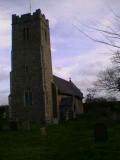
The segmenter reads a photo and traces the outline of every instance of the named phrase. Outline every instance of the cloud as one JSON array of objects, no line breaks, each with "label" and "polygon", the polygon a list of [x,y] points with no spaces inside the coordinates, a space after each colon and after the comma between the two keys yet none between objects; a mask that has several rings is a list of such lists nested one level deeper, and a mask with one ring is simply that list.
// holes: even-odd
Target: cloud
[{"label": "cloud", "polygon": [[0,90],[0,105],[4,105],[8,104],[8,97],[9,93],[7,89],[7,91],[5,90],[4,89],[2,93]]},{"label": "cloud", "polygon": [[[118,0],[92,0],[92,3],[88,0],[62,0],[58,1],[54,0],[46,0],[42,1],[36,0],[32,0],[32,11],[40,7],[42,11],[50,21],[51,41],[53,64],[53,70],[55,74],[68,80],[70,76],[74,82],[85,92],[86,88],[90,87],[95,79],[97,74],[101,69],[105,69],[110,63],[110,56],[108,49],[103,45],[99,45],[91,41],[77,31],[73,26],[74,22],[78,24],[81,30],[88,29],[80,25],[82,23],[86,24],[90,24],[90,21],[96,21],[96,25],[97,27],[102,25],[107,26],[114,26],[113,16],[111,19],[111,14],[106,3],[111,5],[112,4],[115,9],[115,7],[119,9],[120,3]],[[18,1],[20,0],[6,0],[4,1],[0,1],[0,62],[0,90],[1,94],[0,103],[7,101],[7,94],[8,93],[4,94],[3,90],[7,90],[9,94],[9,80],[10,62],[11,40],[11,15],[17,13],[18,15],[23,14],[29,12],[29,0],[24,1],[24,0]],[[100,34],[96,34],[91,31],[91,35],[100,38]],[[115,11],[118,13],[118,10]]]},{"label": "cloud", "polygon": [[7,66],[1,65],[0,66],[0,82],[4,80],[9,79],[9,70]]},{"label": "cloud", "polygon": [[10,47],[11,43],[11,36],[10,38],[11,30],[11,23],[9,18],[8,20],[8,17],[4,15],[2,16],[1,14],[0,19],[0,50],[2,47],[2,49],[6,48],[5,49]]},{"label": "cloud", "polygon": [[4,96],[0,94],[0,105],[8,105],[8,96],[6,96],[8,95]]},{"label": "cloud", "polygon": [[8,98],[10,85],[9,82],[9,74],[10,68],[8,64],[4,64],[0,65],[0,102],[1,106],[3,104],[8,104]]},{"label": "cloud", "polygon": [[8,104],[8,102],[9,90],[10,90],[8,86],[9,86],[9,81],[7,81],[1,82],[0,80],[0,105],[7,104]]},{"label": "cloud", "polygon": [[111,65],[110,58],[111,58],[111,54],[108,52],[107,51],[106,47],[100,46],[95,49],[88,52],[89,53],[84,53],[77,56],[73,56],[64,58],[58,59],[55,66],[53,68],[54,74],[58,75],[59,76],[66,79],[69,79],[69,77],[72,77],[73,81],[78,85],[76,86],[80,87],[85,94],[85,92],[88,87],[92,86],[93,82],[97,79],[97,75],[100,71],[105,69],[106,67]]},{"label": "cloud", "polygon": [[[53,0],[48,1],[50,0],[41,1],[35,0],[33,1],[32,2],[32,11],[36,10],[35,9],[40,7],[43,13],[45,13],[46,17],[50,20],[50,26],[53,27],[61,21],[65,21],[67,20],[68,22],[71,21],[73,22],[73,19],[77,17],[81,17],[79,18],[83,20],[87,17],[89,20],[90,16],[93,16],[97,13],[95,12],[100,10],[102,5],[102,1],[94,0],[92,0],[92,3],[91,3],[87,0],[63,0],[59,1]],[[10,10],[11,13],[20,13],[29,12],[29,0],[23,1],[25,0],[17,1],[19,0],[15,0],[15,2],[11,0],[12,1],[7,2],[3,2],[4,6],[10,6],[11,9]]]},{"label": "cloud", "polygon": [[9,86],[9,81],[5,81],[1,83],[1,80],[0,82],[0,105],[7,104],[8,104],[8,97],[10,93],[10,92],[9,89],[10,91]]}]

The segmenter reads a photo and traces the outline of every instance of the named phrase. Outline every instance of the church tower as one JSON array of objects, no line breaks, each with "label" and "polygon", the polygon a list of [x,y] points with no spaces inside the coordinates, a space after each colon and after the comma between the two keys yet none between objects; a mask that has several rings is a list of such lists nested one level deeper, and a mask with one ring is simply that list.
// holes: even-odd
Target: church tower
[{"label": "church tower", "polygon": [[41,12],[39,8],[32,14],[28,13],[20,16],[12,15],[12,49],[11,56],[12,60],[10,78],[10,116],[11,120],[20,121],[24,121],[28,120],[38,122],[51,122],[53,117],[52,100],[52,84],[53,80],[52,71],[51,52],[50,41],[49,22]]}]

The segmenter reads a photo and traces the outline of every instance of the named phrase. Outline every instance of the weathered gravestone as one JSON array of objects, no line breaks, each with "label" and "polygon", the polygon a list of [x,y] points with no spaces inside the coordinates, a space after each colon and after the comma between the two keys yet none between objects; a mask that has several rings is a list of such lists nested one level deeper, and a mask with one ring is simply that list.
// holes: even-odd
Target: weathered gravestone
[{"label": "weathered gravestone", "polygon": [[114,112],[112,115],[112,120],[115,122],[119,122],[119,118],[118,114]]},{"label": "weathered gravestone", "polygon": [[111,111],[112,115],[111,116],[112,121],[116,123],[120,123],[120,108],[119,104],[115,104],[112,108],[111,106]]},{"label": "weathered gravestone", "polygon": [[56,118],[53,119],[53,124],[57,124],[55,125],[59,124],[59,120]]},{"label": "weathered gravestone", "polygon": [[16,121],[10,121],[10,128],[13,132],[14,131],[18,130],[18,125]]},{"label": "weathered gravestone", "polygon": [[108,132],[106,124],[103,122],[97,122],[95,126],[94,132],[95,142],[104,142],[108,140]]},{"label": "weathered gravestone", "polygon": [[40,128],[41,135],[46,137],[47,135],[47,127],[45,126]]},{"label": "weathered gravestone", "polygon": [[18,124],[19,129],[28,130],[30,130],[30,124],[29,120],[25,120],[27,121],[24,120],[22,122],[21,120]]}]

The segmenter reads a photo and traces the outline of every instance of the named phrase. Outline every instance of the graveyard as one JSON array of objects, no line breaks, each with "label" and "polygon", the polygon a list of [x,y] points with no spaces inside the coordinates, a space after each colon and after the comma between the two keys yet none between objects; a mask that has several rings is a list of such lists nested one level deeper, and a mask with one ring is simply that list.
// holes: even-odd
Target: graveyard
[{"label": "graveyard", "polygon": [[[119,8],[120,4],[117,2],[109,2],[95,0],[89,4],[89,0],[68,1],[39,1],[33,2],[32,0],[20,1],[1,1],[1,14],[0,19],[1,25],[0,34],[2,38],[0,42],[0,52],[1,56],[0,61],[0,148],[0,160],[120,160],[120,69],[120,29],[119,25],[120,17]],[[37,7],[42,9],[34,9]]]},{"label": "graveyard", "polygon": [[41,134],[40,130],[40,126],[34,125],[33,126],[30,130],[18,130],[14,131],[8,130],[0,131],[0,159],[3,160],[14,160],[12,159],[19,160],[27,160],[25,159],[34,160],[32,159],[39,160],[67,160],[65,159],[74,160],[110,160],[114,159],[115,160],[119,160],[120,156],[119,147],[120,149],[120,135],[119,137],[120,129],[119,122],[114,122],[109,115],[107,117],[105,121],[104,121],[107,127],[108,131],[108,137],[107,141],[103,142],[96,142],[95,140],[94,129],[96,122],[96,115],[91,113],[85,113],[79,117],[75,120],[71,120],[63,123],[61,123],[58,125],[50,125],[46,126],[46,134]]}]

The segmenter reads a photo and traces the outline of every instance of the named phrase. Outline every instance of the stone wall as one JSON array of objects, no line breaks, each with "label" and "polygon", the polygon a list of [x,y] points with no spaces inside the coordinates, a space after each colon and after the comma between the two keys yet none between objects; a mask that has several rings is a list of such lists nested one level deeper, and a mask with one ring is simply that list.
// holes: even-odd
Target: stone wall
[{"label": "stone wall", "polygon": [[[28,120],[40,122],[51,121],[52,119],[52,97],[51,82],[53,81],[52,74],[51,54],[49,26],[48,20],[45,17],[40,10],[36,10],[33,15],[29,14],[22,15],[21,17],[16,15],[12,15],[12,51],[11,55],[12,59],[12,69],[10,75],[10,109],[11,119],[19,121],[24,120]],[[25,104],[25,94],[28,90],[30,91],[32,100],[32,104],[28,105]]]}]

